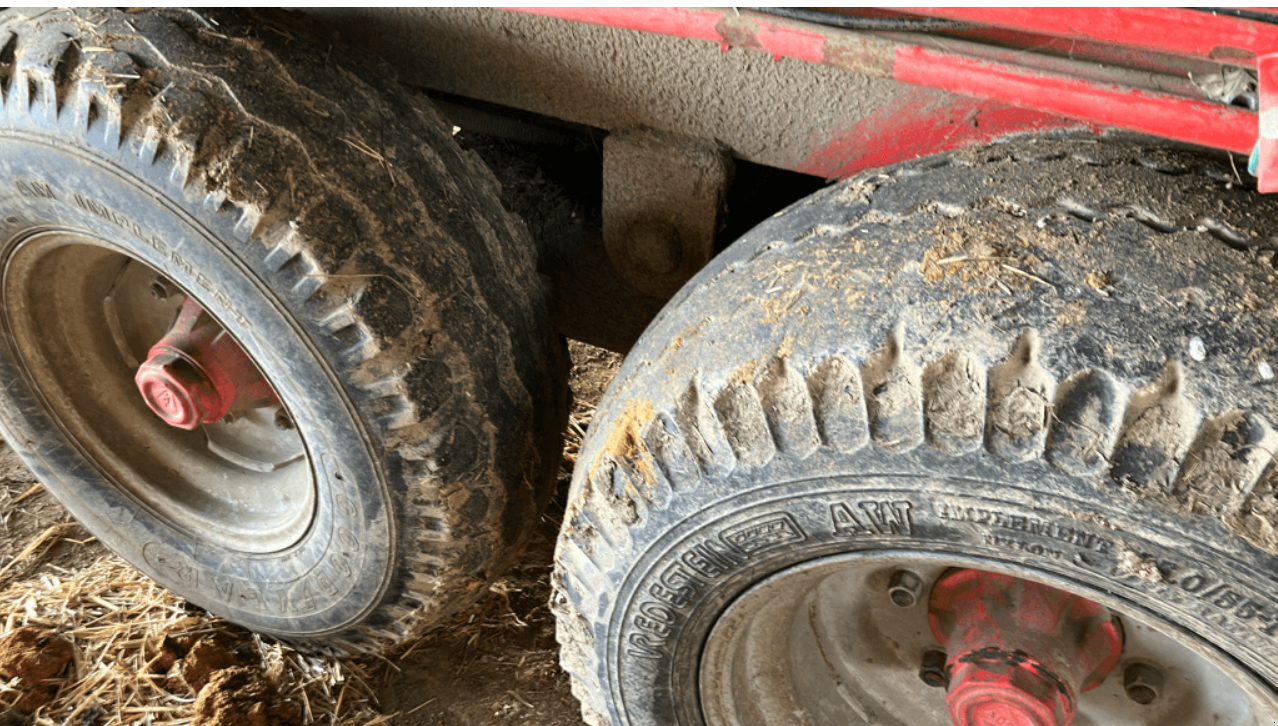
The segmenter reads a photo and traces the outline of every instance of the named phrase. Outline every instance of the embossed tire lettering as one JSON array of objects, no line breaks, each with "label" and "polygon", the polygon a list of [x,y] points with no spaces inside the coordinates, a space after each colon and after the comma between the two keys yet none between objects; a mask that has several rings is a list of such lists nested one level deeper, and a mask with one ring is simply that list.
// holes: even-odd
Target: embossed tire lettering
[{"label": "embossed tire lettering", "polygon": [[[945,693],[917,677],[923,657],[939,647],[910,601],[893,603],[888,593],[905,571],[926,589],[951,567],[984,570],[1035,581],[1104,605],[1126,627],[1125,659],[1203,678],[1160,690],[1161,706],[1148,708],[1125,694],[1121,673],[1079,695],[1079,713],[1105,724],[1261,723],[1278,714],[1278,434],[1278,400],[1264,373],[1273,363],[1278,292],[1270,239],[1278,225],[1278,202],[1238,187],[1226,160],[1091,139],[1030,139],[870,171],[806,199],[749,232],[688,284],[632,350],[590,428],[575,472],[553,580],[563,662],[590,724],[946,723]],[[1175,693],[1214,693],[1190,704]]]},{"label": "embossed tire lettering", "polygon": [[[0,284],[0,432],[55,495],[100,539],[143,571],[193,602],[240,624],[312,647],[359,652],[393,647],[472,601],[525,541],[554,486],[566,404],[564,351],[547,323],[545,292],[535,271],[535,250],[523,226],[501,208],[492,173],[454,144],[449,127],[435,109],[398,86],[385,68],[368,68],[314,35],[306,19],[267,13],[222,13],[213,20],[186,10],[0,12]],[[158,339],[176,350],[196,329],[206,350],[232,339],[220,371],[237,370],[232,386],[189,350],[156,359],[147,384],[153,408],[186,428],[169,427],[129,386]],[[166,336],[179,308],[188,327]]]}]

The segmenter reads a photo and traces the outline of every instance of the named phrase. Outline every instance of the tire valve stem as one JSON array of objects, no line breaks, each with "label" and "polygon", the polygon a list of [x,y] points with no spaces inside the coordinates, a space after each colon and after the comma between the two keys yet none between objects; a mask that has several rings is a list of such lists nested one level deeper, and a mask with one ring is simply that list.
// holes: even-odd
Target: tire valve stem
[{"label": "tire valve stem", "polygon": [[1124,688],[1129,698],[1140,705],[1148,705],[1157,700],[1163,689],[1165,679],[1163,673],[1158,669],[1150,665],[1142,663],[1132,663],[1126,667],[1123,674]]},{"label": "tire valve stem", "polygon": [[893,604],[899,607],[911,607],[918,603],[922,588],[922,580],[916,573],[906,570],[898,570],[891,577],[888,584],[888,594]]},{"label": "tire valve stem", "polygon": [[[1078,695],[1101,684],[1121,658],[1122,636],[1111,614],[1099,604],[1041,584],[995,573],[965,569],[949,571],[934,584],[928,601],[928,619],[933,633],[948,655],[945,667],[949,678],[946,702],[953,726],[1000,724],[1011,726],[1070,726],[1078,712]],[[1136,680],[1138,687],[1147,687],[1147,681]],[[1139,691],[1141,697],[1157,691]]]}]

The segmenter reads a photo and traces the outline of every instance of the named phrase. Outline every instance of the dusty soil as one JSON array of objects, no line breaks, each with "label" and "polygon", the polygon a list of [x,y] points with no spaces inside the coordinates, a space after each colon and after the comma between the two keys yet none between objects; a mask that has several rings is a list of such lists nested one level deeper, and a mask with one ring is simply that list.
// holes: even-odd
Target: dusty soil
[{"label": "dusty soil", "polygon": [[[210,617],[191,605],[177,605],[192,615],[172,622],[146,646],[147,678],[191,704],[188,714],[162,723],[202,726],[301,726],[309,723],[390,726],[474,726],[497,723],[516,723],[531,726],[579,726],[582,722],[566,676],[559,668],[553,618],[548,608],[554,545],[575,458],[595,405],[620,365],[620,356],[572,340],[574,406],[566,442],[558,495],[515,568],[472,608],[410,648],[400,658],[327,663],[329,670],[348,669],[367,673],[379,702],[374,709],[343,720],[316,714],[308,719],[295,701],[272,702],[269,683],[278,676],[255,665],[250,634]],[[40,582],[76,580],[77,576],[115,556],[71,519],[6,446],[0,443],[0,593]],[[16,677],[0,697],[0,710],[11,706],[35,713],[35,724],[53,723],[38,708],[49,699],[40,694],[16,705],[19,698],[42,688],[64,693],[77,687],[63,667],[67,659],[47,663],[62,644],[57,633],[22,629],[22,602],[0,608],[0,677],[28,675],[29,684]],[[153,721],[116,713],[107,695],[98,695],[102,703],[76,714],[76,726]],[[0,714],[0,723],[31,723],[31,719],[11,709]],[[43,679],[59,676],[49,686]]]},{"label": "dusty soil", "polygon": [[383,665],[383,684],[378,693],[384,714],[399,714],[388,722],[394,726],[472,726],[505,722],[539,726],[581,726],[578,704],[569,691],[568,677],[559,667],[553,617],[548,608],[554,545],[562,517],[567,490],[582,439],[597,403],[621,365],[619,355],[575,341],[569,341],[573,365],[570,382],[574,397],[566,439],[558,495],[543,518],[541,527],[507,578],[497,583],[479,604],[427,637],[397,661]]},{"label": "dusty soil", "polygon": [[398,714],[389,722],[396,726],[466,726],[507,722],[540,726],[575,726],[581,723],[578,704],[569,691],[568,677],[559,669],[553,619],[548,609],[550,572],[559,511],[552,511],[516,568],[475,607],[420,642],[406,656],[384,665],[380,675],[383,679],[378,694],[384,714]]},{"label": "dusty soil", "polygon": [[109,554],[108,550],[74,520],[44,489],[10,449],[0,440],[0,588],[22,579],[35,579],[44,573],[65,576],[80,570]]}]

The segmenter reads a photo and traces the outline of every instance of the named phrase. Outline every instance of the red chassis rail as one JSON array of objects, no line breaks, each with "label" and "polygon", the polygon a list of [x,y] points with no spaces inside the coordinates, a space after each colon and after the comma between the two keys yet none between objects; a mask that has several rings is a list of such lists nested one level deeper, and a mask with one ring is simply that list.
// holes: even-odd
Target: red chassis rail
[{"label": "red chassis rail", "polygon": [[[913,8],[910,15],[949,19],[973,25],[949,36],[854,31],[751,12],[719,9],[647,8],[523,8],[518,10],[575,21],[709,41],[728,47],[751,48],[781,57],[832,66],[951,93],[971,100],[938,103],[935,96],[920,96],[920,104],[879,118],[869,117],[833,138],[793,165],[797,170],[833,177],[918,155],[989,142],[1012,133],[1067,128],[1118,128],[1242,154],[1258,153],[1258,186],[1262,192],[1278,191],[1278,25],[1210,12],[1160,8],[1019,9],[1015,8]],[[1260,113],[1195,96],[1185,74],[1168,74],[1166,68],[1203,67],[1231,66],[1257,70]],[[1128,57],[1148,61],[1128,70],[1069,58],[1074,48],[1103,48],[1101,59]],[[1040,48],[1059,50],[1055,55],[1033,53]],[[1008,49],[1008,40],[1028,45]]]}]

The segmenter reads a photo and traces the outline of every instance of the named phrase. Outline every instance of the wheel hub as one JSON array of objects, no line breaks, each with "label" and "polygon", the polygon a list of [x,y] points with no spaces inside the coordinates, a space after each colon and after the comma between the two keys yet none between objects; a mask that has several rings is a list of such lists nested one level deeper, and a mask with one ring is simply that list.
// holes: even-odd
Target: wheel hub
[{"label": "wheel hub", "polygon": [[147,360],[140,365],[135,376],[135,382],[149,408],[169,425],[190,431],[203,424],[220,421],[234,408],[260,405],[276,400],[273,391],[242,349],[192,298],[187,296],[175,321],[165,336],[150,349]]},{"label": "wheel hub", "polygon": [[[1274,720],[1278,704],[1263,697],[1263,686],[1188,633],[1078,581],[1031,577],[1002,563],[947,555],[893,552],[847,554],[813,560],[779,572],[739,595],[717,620],[703,649],[696,679],[701,718],[712,726],[758,726],[796,721],[795,712],[817,726],[843,726],[847,724],[1017,726],[1066,723],[1106,726],[1195,726],[1206,723],[1254,726]],[[942,641],[927,620],[933,605],[942,613]],[[954,602],[964,583],[980,590]],[[1073,694],[1073,713],[1057,703],[1070,704],[1059,684]],[[1012,654],[987,659],[989,645]],[[992,613],[999,627],[978,624]],[[902,596],[901,589],[916,590],[917,598]],[[998,688],[980,689],[1002,677]],[[957,625],[966,616],[967,631]]]},{"label": "wheel hub", "polygon": [[296,425],[284,403],[228,329],[161,272],[102,240],[56,229],[27,236],[14,247],[6,263],[3,290],[8,330],[30,385],[38,393],[46,411],[100,473],[103,483],[130,498],[129,506],[153,515],[183,537],[236,552],[262,554],[279,552],[298,543],[314,523],[318,496],[302,425]]},{"label": "wheel hub", "polygon": [[928,618],[933,633],[949,654],[946,665],[950,680],[946,703],[954,726],[982,726],[989,723],[1012,726],[1069,726],[1077,714],[1077,693],[1097,687],[1117,664],[1122,651],[1122,637],[1109,612],[1099,604],[1041,584],[991,572],[966,569],[949,572],[934,585],[930,596]]}]

